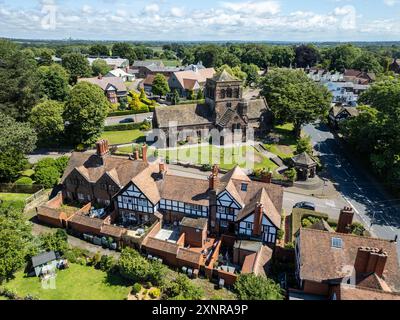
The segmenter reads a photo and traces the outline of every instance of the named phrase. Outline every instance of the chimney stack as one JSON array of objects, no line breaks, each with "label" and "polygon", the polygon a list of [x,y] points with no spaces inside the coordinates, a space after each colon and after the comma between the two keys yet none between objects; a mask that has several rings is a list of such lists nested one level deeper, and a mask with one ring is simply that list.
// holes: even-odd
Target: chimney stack
[{"label": "chimney stack", "polygon": [[216,164],[214,164],[212,169],[212,173],[216,176],[218,176],[219,172],[219,166]]},{"label": "chimney stack", "polygon": [[261,175],[261,181],[264,183],[268,183],[268,184],[272,183],[272,173],[271,171],[265,172],[267,171],[263,171]]},{"label": "chimney stack", "polygon": [[218,181],[218,176],[213,173],[211,173],[211,175],[209,177],[209,189],[212,190],[216,190]]},{"label": "chimney stack", "polygon": [[354,267],[357,274],[367,274],[374,273],[380,277],[382,277],[384,272],[388,257],[387,253],[383,252],[383,251],[376,248],[360,247],[358,250],[356,258]]},{"label": "chimney stack", "polygon": [[140,158],[139,151],[137,148],[134,152],[134,160],[139,160]]},{"label": "chimney stack", "polygon": [[147,146],[148,145],[144,144],[142,146],[142,156],[143,162],[147,163],[148,162],[147,155]]},{"label": "chimney stack", "polygon": [[101,73],[98,74],[98,78],[100,81],[103,77]]},{"label": "chimney stack", "polygon": [[109,148],[108,141],[103,139],[97,142],[96,143],[96,148],[97,154],[99,157],[103,157],[107,154],[109,153]]},{"label": "chimney stack", "polygon": [[354,213],[353,209],[349,207],[346,207],[340,211],[340,214],[336,232],[346,234],[350,232],[350,228],[353,222]]},{"label": "chimney stack", "polygon": [[162,178],[164,178],[165,174],[166,174],[167,170],[166,164],[164,162],[160,162],[159,165],[159,173]]},{"label": "chimney stack", "polygon": [[254,219],[253,234],[256,236],[261,236],[262,230],[263,208],[264,210],[263,204],[259,203],[256,204]]}]

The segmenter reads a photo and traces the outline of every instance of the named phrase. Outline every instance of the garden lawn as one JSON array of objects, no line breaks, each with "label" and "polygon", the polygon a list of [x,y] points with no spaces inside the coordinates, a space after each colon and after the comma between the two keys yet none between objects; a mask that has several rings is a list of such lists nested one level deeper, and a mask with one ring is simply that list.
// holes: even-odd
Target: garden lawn
[{"label": "garden lawn", "polygon": [[137,129],[133,130],[119,131],[106,131],[102,133],[101,139],[105,139],[108,140],[110,145],[123,144],[127,144],[145,136],[145,134],[141,131]]},{"label": "garden lawn", "polygon": [[5,202],[25,202],[25,201],[28,197],[32,196],[32,194],[14,193],[0,193],[0,200],[4,201]]},{"label": "garden lawn", "polygon": [[[250,146],[232,147],[219,148],[215,146],[203,146],[199,147],[195,145],[191,146],[187,145],[166,151],[167,150],[161,150],[158,151],[159,156],[165,159],[168,157],[171,162],[178,162],[195,164],[199,165],[204,164],[219,164],[222,169],[230,170],[237,165],[243,168],[260,169],[261,168],[268,168],[271,170],[278,168],[274,163]],[[124,153],[132,153],[132,146],[124,147],[118,149],[119,152]],[[153,156],[155,149],[150,147],[148,153],[149,156]],[[254,151],[254,168],[253,167],[253,160],[249,153]]]},{"label": "garden lawn", "polygon": [[58,270],[56,280],[56,289],[43,289],[39,278],[35,277],[26,278],[22,271],[16,273],[15,277],[16,278],[5,284],[5,287],[16,291],[19,296],[25,296],[30,294],[42,300],[122,300],[127,298],[131,288],[124,283],[123,279],[117,276],[111,276],[108,278],[107,273],[87,266],[83,266],[76,264],[70,264],[70,268],[65,270]]}]

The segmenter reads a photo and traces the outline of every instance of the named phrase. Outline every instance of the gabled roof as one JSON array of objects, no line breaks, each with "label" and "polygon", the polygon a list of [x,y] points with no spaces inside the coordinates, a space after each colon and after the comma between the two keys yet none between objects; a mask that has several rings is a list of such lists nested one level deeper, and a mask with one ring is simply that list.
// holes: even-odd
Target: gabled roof
[{"label": "gabled roof", "polygon": [[247,182],[251,183],[250,182],[252,181],[250,179],[244,171],[238,165],[226,173],[222,178],[221,176],[221,182],[227,182],[230,180],[237,180]]},{"label": "gabled roof", "polygon": [[255,211],[257,203],[263,204],[264,209],[263,213],[279,230],[281,226],[281,214],[277,210],[275,206],[264,188],[261,188],[255,196],[245,207],[239,214],[236,221],[240,221],[244,219]]},{"label": "gabled roof", "polygon": [[119,182],[119,186],[124,186],[136,175],[146,168],[147,164],[140,160],[136,161],[132,161],[126,157],[122,157],[107,155],[101,159],[100,157],[95,154],[77,152],[73,152],[68,163],[67,167],[61,180],[63,184],[65,180],[74,170],[76,170],[89,181],[93,183],[98,181],[106,172],[115,182]]},{"label": "gabled roof", "polygon": [[[354,266],[359,247],[368,247],[381,249],[387,253],[388,257],[383,274],[383,278],[392,291],[400,291],[400,272],[397,251],[397,244],[388,240],[360,236],[349,234],[342,234],[303,228],[298,232],[298,240],[300,256],[298,261],[300,266],[300,279],[318,282],[337,281],[348,275],[348,266]],[[342,248],[332,248],[332,238],[340,238],[342,241]]]},{"label": "gabled roof", "polygon": [[192,89],[191,86],[192,88],[197,81],[200,84],[204,84],[208,78],[212,78],[213,77],[215,73],[215,69],[213,68],[207,68],[203,69],[200,69],[196,71],[190,70],[175,72],[174,73],[175,76],[178,81],[183,88],[188,89]]},{"label": "gabled roof", "polygon": [[57,259],[54,251],[48,251],[50,252],[45,252],[36,256],[32,257],[32,264],[33,268],[47,263],[53,261]]},{"label": "gabled roof", "polygon": [[377,290],[345,284],[341,284],[339,290],[340,300],[371,300],[369,301],[376,300],[400,300],[400,293],[386,292],[381,290]]},{"label": "gabled roof", "polygon": [[235,77],[229,73],[224,69],[223,71],[215,75],[212,79],[217,82],[226,82],[241,81],[241,80]]},{"label": "gabled roof", "polygon": [[111,85],[116,88],[118,92],[123,92],[127,91],[126,85],[122,79],[118,77],[103,77],[101,78],[97,77],[93,77],[91,78],[82,78],[78,79],[78,82],[88,82],[94,84],[98,86],[104,91],[106,91],[109,86]]},{"label": "gabled roof", "polygon": [[153,205],[157,204],[161,198],[159,190],[156,181],[151,177],[154,173],[158,172],[158,163],[156,164],[151,164],[145,169],[133,178],[132,181],[148,199]]}]

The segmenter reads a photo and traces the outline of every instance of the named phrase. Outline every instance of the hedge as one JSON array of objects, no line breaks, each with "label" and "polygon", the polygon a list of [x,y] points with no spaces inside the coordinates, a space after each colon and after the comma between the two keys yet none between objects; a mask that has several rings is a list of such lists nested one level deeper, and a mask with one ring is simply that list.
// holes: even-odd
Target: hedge
[{"label": "hedge", "polygon": [[203,104],[205,103],[205,99],[200,99],[202,100],[185,100],[181,101],[176,105],[180,105],[195,104]]},{"label": "hedge", "polygon": [[140,130],[141,125],[142,127],[143,122],[139,123],[135,123],[119,124],[107,126],[104,129],[104,131],[117,131],[136,130]]},{"label": "hedge", "polygon": [[135,111],[131,110],[126,110],[124,111],[117,111],[108,113],[108,117],[120,116],[131,115],[136,114]]}]

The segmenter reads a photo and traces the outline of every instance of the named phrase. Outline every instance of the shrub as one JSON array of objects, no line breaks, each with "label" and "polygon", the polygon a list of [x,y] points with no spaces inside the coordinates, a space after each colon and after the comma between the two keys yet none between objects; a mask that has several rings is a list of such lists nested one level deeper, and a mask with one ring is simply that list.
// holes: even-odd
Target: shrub
[{"label": "shrub", "polygon": [[39,169],[37,169],[35,173],[35,177],[36,183],[41,185],[46,188],[51,188],[55,186],[59,182],[60,174],[56,167],[52,166],[53,167],[47,167]]},{"label": "shrub", "polygon": [[139,293],[141,293],[139,292],[143,289],[142,288],[141,284],[137,283],[135,283],[132,288],[132,289],[131,293],[135,295]]},{"label": "shrub", "polygon": [[49,233],[43,234],[39,236],[40,248],[46,251],[54,251],[58,252],[62,254],[68,251],[68,248],[67,235],[64,229],[56,229],[58,230],[54,233]]},{"label": "shrub", "polygon": [[272,280],[261,276],[257,276],[253,274],[241,274],[238,278],[234,285],[234,288],[239,300],[283,300],[282,290],[279,285]]},{"label": "shrub", "polygon": [[203,164],[201,167],[201,171],[210,171],[212,170],[212,166],[209,164]]},{"label": "shrub", "polygon": [[89,265],[95,267],[96,269],[101,259],[101,256],[99,252],[98,252],[91,258],[90,259]]},{"label": "shrub", "polygon": [[166,282],[163,286],[163,290],[166,295],[171,299],[176,300],[198,300],[202,299],[204,293],[202,289],[194,285],[186,275],[182,274],[178,274],[176,278],[172,281]]},{"label": "shrub", "polygon": [[54,164],[58,171],[61,176],[65,170],[67,166],[69,161],[69,157],[67,156],[63,156],[57,159],[56,159]]},{"label": "shrub", "polygon": [[293,242],[288,242],[290,243],[286,243],[284,247],[286,248],[284,249],[294,249],[295,247],[295,246]]},{"label": "shrub", "polygon": [[166,273],[167,273],[167,267],[160,262],[158,261],[151,261],[150,264],[150,268],[149,268],[147,277],[150,282],[151,282],[150,287],[152,286],[151,284],[158,286],[162,285],[164,281]]},{"label": "shrub", "polygon": [[148,291],[149,296],[153,299],[155,299],[159,298],[161,294],[160,289],[156,288],[153,288]]},{"label": "shrub", "polygon": [[142,124],[143,123],[128,123],[126,124],[120,124],[108,126],[107,125],[104,129],[104,131],[119,131],[134,130],[138,130]]},{"label": "shrub", "polygon": [[363,236],[365,232],[366,231],[364,226],[360,223],[358,222],[354,222],[351,227],[351,233],[356,235]]},{"label": "shrub", "polygon": [[121,255],[118,262],[118,268],[122,276],[130,280],[137,282],[146,280],[148,276],[148,272],[150,268],[150,263],[144,258],[135,250],[131,248],[126,248],[122,250]]},{"label": "shrub", "polygon": [[31,185],[33,184],[33,180],[31,178],[27,177],[22,177],[20,178],[16,181],[15,182],[16,185]]},{"label": "shrub", "polygon": [[282,240],[284,236],[284,231],[282,230],[278,230],[277,234],[278,240]]},{"label": "shrub", "polygon": [[110,271],[114,268],[116,263],[113,257],[111,256],[106,255],[102,255],[100,260],[97,266],[99,269],[105,272],[109,272]]}]

